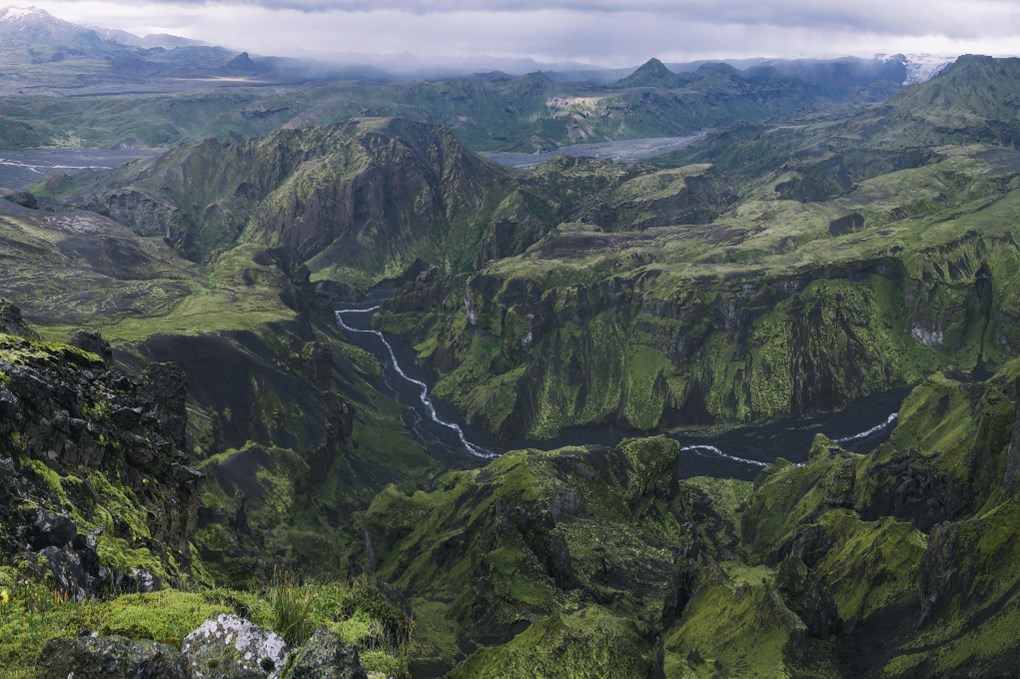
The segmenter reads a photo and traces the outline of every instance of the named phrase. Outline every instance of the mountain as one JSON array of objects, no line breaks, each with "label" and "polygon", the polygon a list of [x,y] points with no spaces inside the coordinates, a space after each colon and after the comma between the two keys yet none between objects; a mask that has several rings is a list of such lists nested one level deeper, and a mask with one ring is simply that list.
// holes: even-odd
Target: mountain
[{"label": "mountain", "polygon": [[668,89],[676,89],[682,87],[685,83],[684,79],[671,71],[658,59],[652,58],[626,77],[617,81],[614,86],[625,88],[638,87],[648,87]]},{"label": "mountain", "polygon": [[418,259],[456,271],[472,267],[480,249],[498,256],[521,251],[548,229],[541,198],[502,167],[486,161],[462,145],[448,130],[403,119],[356,119],[346,124],[301,130],[283,130],[265,137],[238,142],[209,140],[196,145],[182,147],[149,162],[135,163],[119,173],[90,177],[88,186],[71,184],[60,189],[62,193],[79,193],[78,201],[133,227],[140,235],[164,234],[184,255],[202,262],[245,240],[293,249],[316,272],[363,283],[365,274],[375,277],[400,273]]},{"label": "mountain", "polygon": [[[97,676],[145,650],[185,673],[203,631],[239,616],[280,637],[246,674],[309,676],[308,649],[330,640],[322,656],[392,677],[990,677],[1011,675],[1016,665],[1020,542],[1020,250],[1015,233],[1020,204],[1020,60],[966,56],[925,82],[905,87],[910,58],[759,64],[700,64],[679,74],[653,62],[626,85],[562,84],[544,73],[408,82],[339,82],[152,96],[4,98],[2,125],[28,139],[77,129],[99,138],[174,139],[212,133],[115,170],[62,175],[0,199],[0,291],[19,305],[0,303],[0,663],[15,676]],[[279,68],[273,60],[199,47],[148,50],[104,42],[108,57],[80,48],[6,52],[99,86],[117,76],[142,88],[177,73],[232,82]],[[562,156],[521,171],[487,162],[473,148],[547,148],[561,143],[689,132],[708,127],[695,143],[648,163]],[[465,447],[438,456],[428,418]],[[203,656],[206,674],[223,673],[245,659]],[[302,647],[292,666],[281,649]]]},{"label": "mountain", "polygon": [[110,40],[121,44],[146,48],[162,48],[170,50],[178,47],[201,46],[209,46],[205,43],[169,34],[149,34],[141,37],[125,31],[91,26],[87,27],[94,31],[105,40]]},{"label": "mountain", "polygon": [[243,52],[221,67],[218,72],[221,74],[229,76],[249,76],[258,73],[260,69],[250,57],[247,52]]},{"label": "mountain", "polygon": [[96,46],[101,40],[93,30],[54,17],[44,10],[33,7],[28,8],[8,7],[0,10],[0,44],[8,47],[14,45],[25,45],[40,47],[52,45],[70,46],[81,45]]},{"label": "mountain", "polygon": [[[1017,199],[1018,157],[1013,145],[1018,128],[1014,106],[1016,60],[963,57],[947,72],[839,123],[737,127],[678,154],[677,165],[710,161],[742,199],[701,228],[678,221],[650,232],[608,233],[590,211],[580,224],[563,224],[521,255],[496,261],[469,276],[436,283],[432,294],[413,293],[414,300],[447,299],[442,315],[411,304],[400,306],[415,316],[394,321],[392,328],[413,328],[409,340],[424,349],[418,357],[440,373],[435,393],[458,403],[472,423],[505,437],[553,438],[565,427],[615,425],[642,431],[710,423],[747,422],[841,407],[864,396],[914,382],[934,368],[1004,361],[1015,341],[1011,327],[1019,262],[1005,215]],[[486,356],[480,370],[474,347],[483,342],[500,350]],[[513,400],[495,400],[493,393],[514,393]],[[591,186],[588,195],[613,195]],[[664,181],[648,174],[635,181]]]},{"label": "mountain", "polygon": [[9,46],[16,44],[30,44],[37,47],[53,44],[68,46],[79,43],[95,46],[97,38],[102,41],[143,48],[164,48],[169,49],[188,46],[201,46],[200,42],[165,34],[140,37],[124,31],[80,25],[65,21],[53,16],[45,10],[34,7],[25,8],[10,6],[0,10],[0,45]]}]

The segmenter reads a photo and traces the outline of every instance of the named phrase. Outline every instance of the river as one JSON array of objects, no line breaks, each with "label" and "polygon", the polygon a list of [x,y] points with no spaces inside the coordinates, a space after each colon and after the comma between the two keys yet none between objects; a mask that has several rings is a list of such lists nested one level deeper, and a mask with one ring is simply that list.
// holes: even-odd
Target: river
[{"label": "river", "polygon": [[633,162],[651,158],[683,148],[706,136],[708,131],[702,131],[693,135],[681,137],[644,138],[572,145],[558,148],[553,150],[532,153],[496,152],[485,152],[480,154],[497,163],[518,168],[533,167],[559,156],[604,158],[624,162]]},{"label": "river", "polygon": [[[449,466],[461,468],[479,466],[508,450],[532,447],[548,449],[569,445],[616,445],[625,437],[655,434],[609,425],[565,429],[553,440],[534,441],[521,439],[501,443],[483,430],[469,426],[450,405],[431,398],[429,385],[435,381],[435,375],[415,363],[413,349],[400,340],[372,328],[371,319],[385,295],[381,293],[357,303],[339,303],[336,308],[337,322],[350,342],[370,352],[380,361],[382,368],[376,387],[406,407],[405,422],[413,435],[433,457]],[[816,433],[823,433],[848,450],[866,453],[888,438],[897,420],[899,407],[910,388],[900,388],[860,400],[838,412],[796,417],[709,433],[695,431],[666,434],[681,443],[680,477],[701,476],[752,479],[780,456],[798,464],[805,461]]]},{"label": "river", "polygon": [[107,170],[115,168],[137,159],[151,157],[163,152],[156,150],[67,149],[22,149],[8,150],[0,149],[0,187],[18,190],[22,190],[54,174],[61,173],[71,174],[87,170]]}]

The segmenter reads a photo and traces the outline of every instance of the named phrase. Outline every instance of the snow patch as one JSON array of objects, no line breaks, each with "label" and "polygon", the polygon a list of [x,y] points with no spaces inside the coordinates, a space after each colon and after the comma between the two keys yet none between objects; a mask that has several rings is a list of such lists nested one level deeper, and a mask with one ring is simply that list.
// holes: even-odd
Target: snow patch
[{"label": "snow patch", "polygon": [[878,54],[877,57],[886,61],[897,60],[902,62],[906,69],[906,75],[902,85],[904,86],[926,82],[941,73],[955,62],[957,58],[943,55],[923,54],[912,54],[906,55],[900,54],[892,55]]},{"label": "snow patch", "polygon": [[49,15],[46,11],[33,7],[24,8],[11,6],[0,11],[0,21],[12,21],[32,16],[43,17],[48,17]]},{"label": "snow patch", "polygon": [[913,338],[920,343],[928,347],[937,348],[942,346],[944,339],[943,333],[940,329],[928,330],[916,324],[910,328],[910,333]]}]

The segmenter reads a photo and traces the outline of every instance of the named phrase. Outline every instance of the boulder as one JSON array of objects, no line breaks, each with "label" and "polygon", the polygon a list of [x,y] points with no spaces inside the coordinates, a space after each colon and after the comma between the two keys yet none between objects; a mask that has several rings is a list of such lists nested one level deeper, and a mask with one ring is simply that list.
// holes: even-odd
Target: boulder
[{"label": "boulder", "polygon": [[361,666],[357,650],[353,645],[345,643],[338,635],[321,625],[301,650],[287,679],[366,679],[367,675]]},{"label": "boulder", "polygon": [[186,668],[192,679],[279,679],[286,667],[290,652],[284,640],[276,634],[263,630],[248,620],[232,615],[221,614],[210,618],[184,639],[181,648]]},{"label": "boulder", "polygon": [[20,308],[13,304],[5,300],[0,299],[0,333],[15,335],[30,339],[39,339],[40,335],[24,321]]},{"label": "boulder", "polygon": [[77,330],[70,340],[71,345],[83,350],[98,355],[104,362],[108,363],[112,361],[113,354],[111,344],[98,333],[81,330]]},{"label": "boulder", "polygon": [[63,547],[73,540],[77,532],[77,528],[75,522],[65,514],[60,514],[49,511],[44,508],[34,508],[25,512],[25,525],[22,530],[22,536],[33,549],[42,549],[49,546]]},{"label": "boulder", "polygon": [[186,675],[181,654],[175,647],[149,640],[134,640],[119,636],[103,637],[85,633],[76,637],[52,639],[45,644],[39,656],[37,668],[39,679],[66,679],[72,676],[76,679],[185,679]]},{"label": "boulder", "polygon": [[13,192],[5,196],[5,199],[20,206],[33,210],[39,209],[38,201],[34,194],[27,191],[19,191],[17,192]]}]

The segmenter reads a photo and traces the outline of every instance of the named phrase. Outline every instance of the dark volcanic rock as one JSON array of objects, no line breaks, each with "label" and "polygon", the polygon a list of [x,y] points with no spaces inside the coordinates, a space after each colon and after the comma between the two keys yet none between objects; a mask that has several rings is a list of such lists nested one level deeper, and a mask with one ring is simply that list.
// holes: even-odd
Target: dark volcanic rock
[{"label": "dark volcanic rock", "polygon": [[148,364],[142,375],[140,395],[155,404],[158,414],[158,422],[169,438],[181,449],[185,449],[185,431],[187,414],[186,403],[188,389],[187,378],[183,370],[175,363],[166,362]]},{"label": "dark volcanic rock", "polygon": [[101,334],[82,330],[75,332],[71,339],[70,344],[83,350],[97,355],[108,363],[112,360],[112,348],[109,342],[102,338]]},{"label": "dark volcanic rock", "polygon": [[796,613],[804,623],[810,635],[817,638],[824,639],[839,631],[841,623],[833,597],[801,559],[796,556],[790,556],[781,563],[778,569],[776,581],[788,607]]},{"label": "dark volcanic rock", "polygon": [[959,576],[960,565],[964,560],[956,539],[956,530],[953,524],[945,523],[934,526],[929,536],[927,549],[921,562],[919,577],[919,586],[921,602],[921,625],[935,618],[938,613],[946,608],[954,596],[967,591],[970,582],[964,582]]},{"label": "dark volcanic rock", "polygon": [[810,568],[815,566],[825,555],[835,542],[823,526],[813,524],[798,527],[789,540],[779,547],[769,560],[773,564],[792,557],[801,561]]},{"label": "dark volcanic rock", "polygon": [[42,549],[49,546],[62,547],[69,543],[76,535],[76,527],[73,521],[65,514],[57,514],[42,508],[35,508],[26,512],[26,525],[22,536],[33,549]]},{"label": "dark volcanic rock", "polygon": [[[121,374],[93,355],[71,347],[7,337],[0,346],[0,452],[0,558],[27,557],[29,563],[47,569],[56,589],[78,600],[105,594],[112,585],[122,592],[145,591],[162,587],[161,579],[139,568],[115,569],[101,564],[96,538],[100,531],[88,533],[79,522],[94,522],[99,510],[113,517],[102,539],[123,547],[145,548],[166,567],[165,576],[186,577],[191,565],[190,544],[197,514],[197,482],[202,476],[185,465],[180,441],[170,439],[167,432],[183,440],[184,416],[182,383],[172,368],[158,367],[145,373],[149,378],[148,395],[135,379]],[[149,533],[143,536],[124,519],[123,512],[141,512]],[[79,336],[88,347],[106,354],[99,336]]]},{"label": "dark volcanic rock", "polygon": [[870,495],[858,500],[857,510],[865,520],[875,520],[884,516],[892,516],[912,522],[923,532],[929,531],[935,524],[957,518],[973,504],[974,488],[958,480],[954,474],[940,474],[931,459],[924,456],[916,449],[899,450],[891,460],[869,467],[869,475],[873,481]]},{"label": "dark volcanic rock", "polygon": [[15,192],[5,196],[6,200],[26,208],[34,210],[38,208],[38,202],[35,196],[31,193],[26,191]]},{"label": "dark volcanic rock", "polygon": [[134,640],[119,636],[102,637],[85,634],[77,637],[52,639],[43,647],[38,660],[38,678],[43,679],[127,679],[186,679],[181,653],[176,648],[149,640]]},{"label": "dark volcanic rock", "polygon": [[356,648],[350,644],[346,644],[336,633],[321,625],[301,650],[287,679],[366,679],[367,675],[361,666]]},{"label": "dark volcanic rock", "polygon": [[0,299],[0,332],[32,339],[39,339],[38,333],[34,330],[23,320],[20,308],[5,300]]},{"label": "dark volcanic rock", "polygon": [[664,626],[669,626],[678,620],[696,591],[703,572],[710,561],[697,534],[697,530],[695,524],[687,524],[683,535],[676,549],[670,579],[670,589],[664,601],[661,620]]},{"label": "dark volcanic rock", "polygon": [[1015,493],[1017,486],[1018,479],[1020,479],[1020,408],[1017,408],[1013,430],[1007,452],[1007,456],[1005,469],[1003,477],[1003,483],[1008,493]]}]

